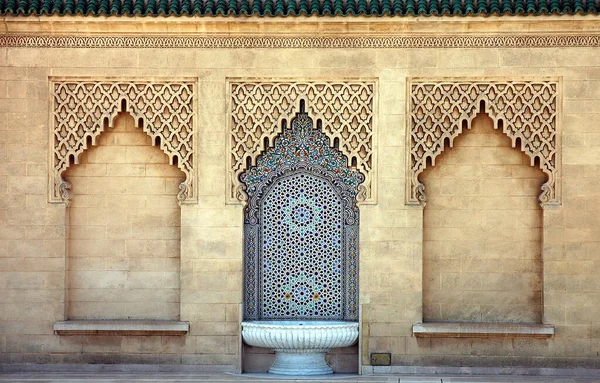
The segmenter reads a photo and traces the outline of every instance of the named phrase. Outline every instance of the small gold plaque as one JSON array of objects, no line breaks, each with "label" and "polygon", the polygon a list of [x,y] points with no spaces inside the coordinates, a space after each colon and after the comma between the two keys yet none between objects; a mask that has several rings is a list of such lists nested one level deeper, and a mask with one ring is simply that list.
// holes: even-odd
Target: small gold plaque
[{"label": "small gold plaque", "polygon": [[391,353],[371,353],[371,365],[374,366],[390,366],[391,364]]}]

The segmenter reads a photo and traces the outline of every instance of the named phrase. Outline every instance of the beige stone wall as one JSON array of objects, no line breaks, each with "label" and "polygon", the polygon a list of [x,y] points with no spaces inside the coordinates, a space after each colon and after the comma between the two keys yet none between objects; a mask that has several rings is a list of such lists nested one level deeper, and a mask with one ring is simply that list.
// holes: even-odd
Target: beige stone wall
[{"label": "beige stone wall", "polygon": [[537,197],[546,178],[541,169],[531,166],[529,157],[512,147],[510,138],[493,127],[493,120],[485,114],[480,114],[472,121],[471,129],[456,138],[453,143],[436,161],[435,166],[427,169],[420,177],[426,188],[428,197],[423,220],[423,319],[429,322],[450,321],[481,322],[542,323],[542,244],[543,214]]},{"label": "beige stone wall", "polygon": [[77,165],[71,166],[65,173],[65,179],[71,183],[73,197],[68,209],[67,281],[68,319],[179,319],[180,303],[180,211],[176,197],[184,177],[181,171],[169,164],[168,157],[157,147],[152,146],[152,139],[139,128],[134,127],[134,118],[123,112],[98,139],[96,145],[82,154]]},{"label": "beige stone wall", "polygon": [[[378,79],[377,149],[378,204],[361,206],[360,286],[363,309],[362,363],[368,365],[370,352],[391,352],[394,365],[574,367],[599,367],[600,285],[598,274],[600,243],[600,148],[597,106],[600,99],[600,56],[598,48],[534,48],[278,49],[106,48],[0,48],[0,363],[141,363],[198,365],[206,370],[231,371],[239,369],[240,353],[239,326],[242,285],[242,206],[225,204],[227,100],[226,77],[311,78],[369,77]],[[412,336],[411,325],[424,320],[423,256],[424,210],[405,204],[406,77],[414,76],[536,77],[541,76],[562,76],[562,165],[563,204],[543,211],[543,311],[541,321],[557,326],[553,339],[418,339]],[[190,321],[190,334],[182,337],[89,337],[52,335],[53,321],[65,319],[68,305],[64,300],[66,273],[65,206],[47,204],[49,76],[86,76],[157,77],[198,76],[198,204],[181,207],[180,293],[181,299],[180,320]],[[493,19],[487,24],[479,20],[476,31],[497,31]],[[428,24],[431,30],[453,31],[449,24]],[[151,25],[148,30],[176,30],[180,27]],[[530,30],[528,25],[510,25],[513,32]],[[544,21],[550,30],[553,22]]]}]

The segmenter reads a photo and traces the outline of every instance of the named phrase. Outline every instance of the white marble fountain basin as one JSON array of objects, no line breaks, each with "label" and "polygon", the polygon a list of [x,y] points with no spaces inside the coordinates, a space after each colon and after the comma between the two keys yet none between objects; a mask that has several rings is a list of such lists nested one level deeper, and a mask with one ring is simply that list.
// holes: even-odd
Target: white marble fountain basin
[{"label": "white marble fountain basin", "polygon": [[245,342],[251,346],[275,349],[276,359],[268,371],[273,374],[294,375],[302,376],[331,374],[334,370],[325,362],[325,355],[331,348],[335,348],[352,346],[358,340],[358,322],[328,321],[252,321],[242,322],[242,335]]}]

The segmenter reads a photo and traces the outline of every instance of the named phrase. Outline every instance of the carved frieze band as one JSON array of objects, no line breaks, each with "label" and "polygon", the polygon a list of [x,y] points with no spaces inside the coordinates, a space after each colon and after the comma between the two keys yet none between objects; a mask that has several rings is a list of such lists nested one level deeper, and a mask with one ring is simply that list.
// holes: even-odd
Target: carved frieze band
[{"label": "carved frieze band", "polygon": [[8,35],[0,36],[0,47],[68,48],[231,48],[446,48],[523,48],[546,47],[600,47],[600,35],[592,34],[570,35],[564,34],[530,35],[515,34],[498,36],[473,35],[463,36],[454,35],[448,36],[392,36],[336,37],[285,37],[267,36],[259,37],[237,36],[132,36],[78,36]]},{"label": "carved frieze band", "polygon": [[274,138],[281,133],[283,120],[287,120],[288,125],[299,109],[301,99],[305,102],[307,111],[316,120],[321,122],[314,125],[321,130],[331,139],[331,146],[338,146],[340,151],[348,158],[348,165],[359,170],[365,177],[365,181],[359,187],[358,201],[366,203],[375,203],[375,136],[374,132],[375,80],[313,81],[271,81],[230,79],[229,84],[230,95],[228,155],[228,168],[231,175],[227,193],[229,203],[244,201],[248,198],[238,177],[250,166],[256,164],[257,157],[264,152],[268,145],[273,145]]},{"label": "carved frieze band", "polygon": [[532,166],[538,165],[549,179],[542,185],[539,199],[542,205],[560,204],[560,158],[559,116],[560,84],[557,79],[545,79],[526,81],[513,81],[491,80],[483,81],[456,79],[409,79],[408,88],[409,92],[407,145],[410,149],[407,153],[407,204],[423,204],[426,199],[424,187],[418,178],[429,164],[435,165],[435,160],[448,146],[452,147],[454,138],[463,132],[464,128],[471,129],[471,122],[484,104],[485,112],[494,120],[494,127],[501,130],[512,139],[512,146],[517,147],[530,157]]},{"label": "carved frieze band", "polygon": [[135,120],[136,127],[141,128],[152,138],[153,145],[157,145],[168,155],[171,165],[176,164],[185,175],[185,180],[179,185],[180,191],[177,196],[179,203],[189,203],[197,199],[195,142],[196,126],[195,100],[196,96],[196,79],[172,80],[144,80],[128,81],[113,79],[51,78],[51,140],[49,192],[49,200],[56,203],[61,202],[68,203],[70,198],[70,184],[63,179],[63,174],[68,167],[79,162],[79,157],[90,145],[95,145],[96,139],[106,128],[113,126],[113,120],[119,112],[124,111],[129,113]]}]

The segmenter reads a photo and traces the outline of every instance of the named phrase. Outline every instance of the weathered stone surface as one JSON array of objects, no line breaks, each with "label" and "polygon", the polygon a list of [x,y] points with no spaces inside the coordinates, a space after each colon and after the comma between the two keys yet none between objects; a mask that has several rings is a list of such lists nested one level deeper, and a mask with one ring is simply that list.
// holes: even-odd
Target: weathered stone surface
[{"label": "weathered stone surface", "polygon": [[[3,18],[6,36],[46,34],[71,43],[59,48],[0,47],[0,360],[4,363],[163,363],[222,371],[239,371],[242,348],[240,343],[243,219],[242,205],[227,205],[228,162],[228,78],[310,79],[340,81],[347,77],[377,79],[374,131],[377,135],[377,205],[361,205],[360,293],[362,308],[361,359],[368,373],[369,352],[391,352],[394,372],[406,372],[410,366],[443,366],[561,368],[578,367],[599,368],[600,268],[600,176],[598,139],[600,59],[596,21],[592,18],[571,17],[368,19],[262,19],[86,18],[85,23],[52,16],[45,18]],[[478,203],[481,222],[490,222],[489,236],[506,242],[485,250],[451,246],[439,252],[428,244],[431,224],[453,224],[439,216],[424,220],[423,209],[405,205],[407,76],[535,79],[543,76],[560,77],[565,91],[561,96],[562,206],[543,209],[541,221],[531,220],[530,213],[537,210],[537,188],[526,179],[537,179],[530,165],[518,162],[516,149],[489,147],[495,140],[473,142],[478,148],[450,148],[438,158],[454,157],[458,166],[439,169],[443,176],[481,178],[495,174],[508,182],[441,182],[440,189],[448,192],[446,205],[458,212]],[[76,191],[96,189],[124,194],[81,193],[70,208],[47,204],[49,157],[49,76],[76,76],[134,78],[197,77],[198,135],[198,205],[177,206],[175,200],[177,176],[149,150],[113,150],[122,141],[111,139],[110,128],[99,136],[97,150],[106,149],[106,154],[88,157],[99,162],[70,167]],[[448,297],[455,298],[452,315],[464,315],[466,302],[482,301],[493,306],[485,320],[501,317],[556,325],[553,338],[416,338],[411,325],[422,322],[434,298],[430,293],[436,283],[449,285]],[[190,332],[184,337],[164,337],[159,343],[114,334],[92,346],[92,336],[53,336],[53,322],[74,318],[74,306],[81,317],[156,317],[190,322]],[[441,255],[435,266],[446,278],[431,278],[423,255]],[[310,48],[264,48],[278,41],[308,43]],[[455,226],[439,231],[439,239],[457,239]],[[339,48],[318,46],[330,36],[332,44],[347,41],[355,45]],[[105,48],[75,47],[76,41],[98,41]],[[203,40],[223,44],[220,48],[189,47]],[[483,239],[482,231],[470,228],[464,236],[468,239]],[[424,211],[435,206],[434,186],[428,190],[429,204]],[[505,311],[514,302],[522,303],[526,311]],[[385,42],[388,35],[403,37],[381,46],[367,44]],[[144,133],[126,138],[137,147]],[[250,44],[243,49],[224,45],[238,41]],[[503,201],[511,210],[490,212]],[[220,40],[187,39],[220,35]],[[82,34],[93,40],[67,40]],[[143,175],[163,181],[141,181]],[[524,230],[507,230],[518,223]],[[347,355],[335,349],[332,356]],[[126,307],[133,300],[143,303]]]}]

